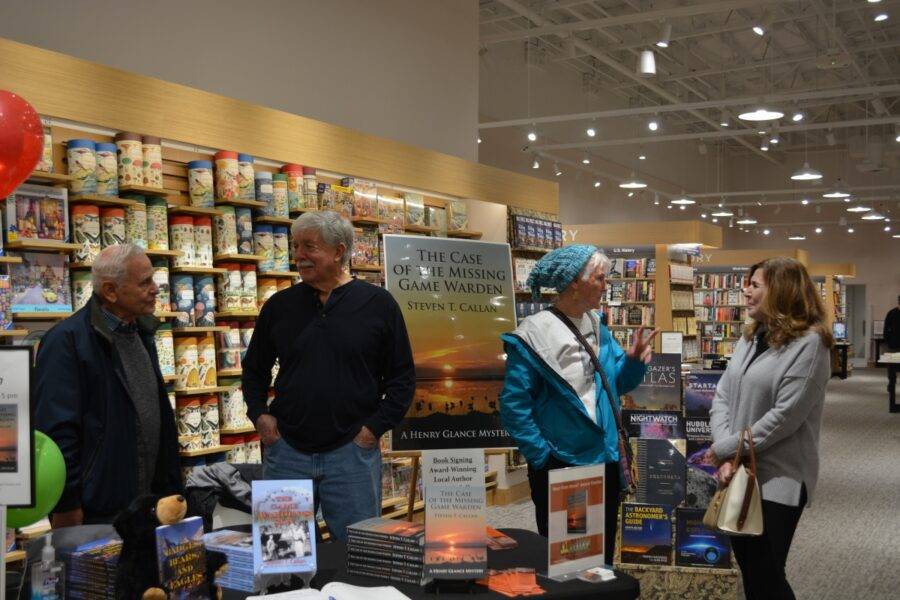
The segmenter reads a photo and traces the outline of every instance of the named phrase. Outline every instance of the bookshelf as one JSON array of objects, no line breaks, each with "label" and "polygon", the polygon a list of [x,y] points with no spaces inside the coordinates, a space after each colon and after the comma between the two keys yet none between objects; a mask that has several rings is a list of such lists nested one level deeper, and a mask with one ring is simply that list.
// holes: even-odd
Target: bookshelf
[{"label": "bookshelf", "polygon": [[516,316],[518,320],[547,308],[557,291],[547,288],[543,289],[538,301],[533,300],[531,292],[526,283],[531,271],[538,260],[548,252],[563,245],[562,225],[554,214],[509,206],[507,210],[507,240],[511,247],[513,274],[513,285],[516,297]]},{"label": "bookshelf", "polygon": [[846,280],[856,276],[856,265],[851,263],[814,263],[809,265],[809,271],[821,294],[825,307],[826,320],[830,330],[835,331],[839,329],[835,324],[843,324],[846,336],[844,340],[837,339],[831,355],[832,369],[832,375],[844,379],[852,373],[852,364],[849,359],[852,348],[850,341],[852,333],[852,324],[847,320]]}]

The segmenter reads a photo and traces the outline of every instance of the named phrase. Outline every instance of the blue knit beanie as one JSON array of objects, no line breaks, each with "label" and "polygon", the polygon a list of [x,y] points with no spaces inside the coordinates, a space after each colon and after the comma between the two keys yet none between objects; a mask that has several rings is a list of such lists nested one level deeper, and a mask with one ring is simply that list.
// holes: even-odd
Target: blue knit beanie
[{"label": "blue knit beanie", "polygon": [[532,289],[532,295],[535,301],[539,298],[541,287],[551,287],[561,292],[571,284],[578,276],[592,255],[599,250],[594,246],[585,244],[575,244],[555,249],[543,256],[536,264],[529,276],[526,284]]}]

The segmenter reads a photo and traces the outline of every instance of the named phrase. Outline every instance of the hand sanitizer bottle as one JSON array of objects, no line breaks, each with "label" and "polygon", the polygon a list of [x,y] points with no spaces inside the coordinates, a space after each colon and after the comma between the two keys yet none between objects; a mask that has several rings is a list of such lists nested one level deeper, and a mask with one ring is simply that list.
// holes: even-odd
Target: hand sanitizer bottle
[{"label": "hand sanitizer bottle", "polygon": [[52,533],[49,533],[41,554],[41,561],[32,567],[31,588],[31,600],[61,600],[65,599],[64,588],[65,583],[64,576],[64,564],[56,560],[54,547],[52,545]]}]

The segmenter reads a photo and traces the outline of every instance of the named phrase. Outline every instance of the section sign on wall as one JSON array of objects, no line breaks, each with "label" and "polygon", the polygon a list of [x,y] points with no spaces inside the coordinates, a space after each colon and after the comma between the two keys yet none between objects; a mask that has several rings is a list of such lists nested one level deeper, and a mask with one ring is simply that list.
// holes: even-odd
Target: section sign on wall
[{"label": "section sign on wall", "polygon": [[398,302],[404,315],[413,351],[417,377],[416,395],[406,418],[393,432],[392,441],[394,450],[461,448],[512,447],[514,443],[500,423],[499,396],[503,383],[506,362],[499,335],[515,328],[515,308],[509,244],[404,235],[385,235],[384,240],[384,258],[387,288]]}]

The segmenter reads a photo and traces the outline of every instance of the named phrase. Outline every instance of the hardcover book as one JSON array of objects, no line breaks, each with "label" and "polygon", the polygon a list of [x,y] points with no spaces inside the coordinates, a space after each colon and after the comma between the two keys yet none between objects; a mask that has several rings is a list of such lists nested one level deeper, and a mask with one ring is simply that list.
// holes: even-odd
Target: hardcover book
[{"label": "hardcover book", "polygon": [[160,581],[168,592],[169,600],[199,600],[207,598],[205,549],[203,543],[203,522],[201,517],[190,517],[176,524],[156,527],[158,569]]},{"label": "hardcover book", "polygon": [[685,440],[668,440],[639,438],[631,440],[637,471],[636,483],[637,487],[636,498],[639,503],[664,504],[670,506],[676,506],[684,502],[685,494],[686,462],[685,457]]},{"label": "hardcover book", "polygon": [[684,405],[686,417],[708,418],[718,383],[722,375],[722,371],[701,371],[689,373],[686,377]]},{"label": "hardcover book", "polygon": [[709,419],[699,418],[687,418],[685,421],[687,461],[685,506],[705,509],[708,505],[717,488],[716,467],[707,457],[707,453],[712,443]]},{"label": "hardcover book", "polygon": [[351,257],[351,264],[354,266],[374,266],[379,265],[381,261],[380,256],[379,237],[377,232],[372,228],[356,228],[354,231],[354,242]]},{"label": "hardcover book", "polygon": [[622,408],[629,409],[662,410],[681,411],[681,354],[677,353],[668,354],[654,353],[650,362],[647,366],[643,381],[638,387],[622,397]]},{"label": "hardcover book", "polygon": [[680,439],[685,439],[684,419],[679,411],[664,411],[633,409],[622,410],[622,421],[629,438]]},{"label": "hardcover book", "polygon": [[254,572],[258,574],[293,573],[316,572],[315,519],[312,480],[258,480],[252,482],[253,542]]},{"label": "hardcover book", "polygon": [[668,505],[632,503],[624,502],[622,506],[621,562],[631,564],[672,565],[672,508]]},{"label": "hardcover book", "polygon": [[709,529],[703,523],[704,509],[684,508],[679,508],[675,510],[676,528],[675,564],[679,566],[731,569],[731,548],[728,536]]},{"label": "hardcover book", "polygon": [[404,200],[406,221],[406,225],[425,226],[425,210],[424,199],[421,194],[406,192],[404,195]]}]

